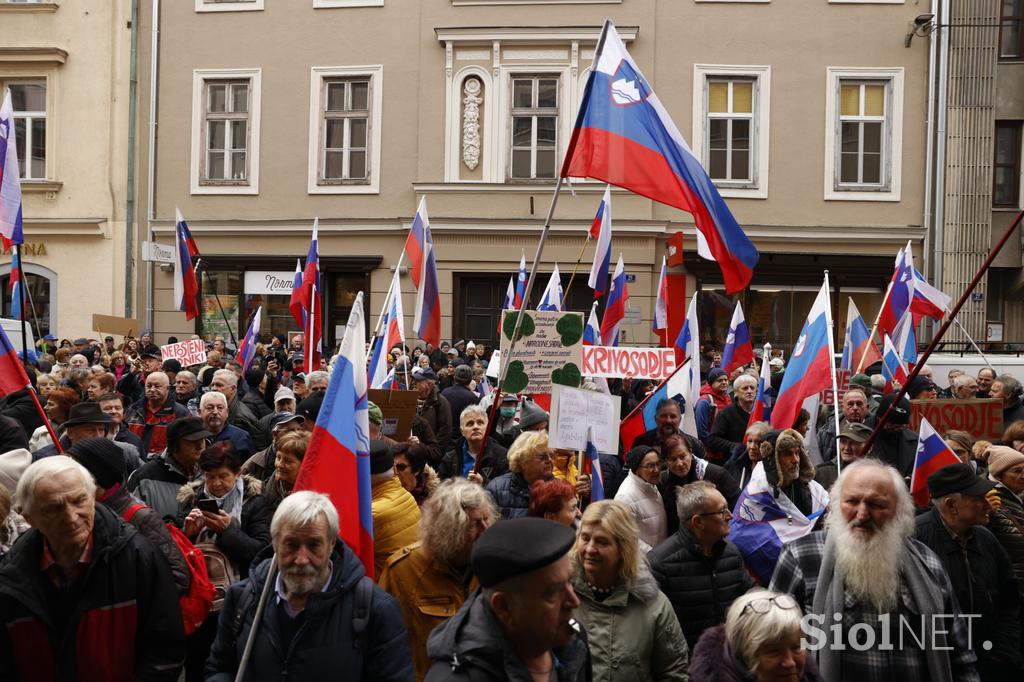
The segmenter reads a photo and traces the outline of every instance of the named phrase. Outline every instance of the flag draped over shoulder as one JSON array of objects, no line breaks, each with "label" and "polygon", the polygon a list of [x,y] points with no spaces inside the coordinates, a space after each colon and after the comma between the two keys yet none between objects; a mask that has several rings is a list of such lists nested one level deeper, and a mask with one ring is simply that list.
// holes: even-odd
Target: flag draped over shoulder
[{"label": "flag draped over shoulder", "polygon": [[738,548],[749,570],[762,586],[769,583],[783,545],[804,536],[811,532],[817,519],[825,512],[829,499],[827,491],[819,484],[813,480],[809,482],[812,501],[812,512],[806,517],[787,496],[769,484],[763,464],[759,461],[752,472],[750,480],[737,501],[733,511],[728,539]]},{"label": "flag draped over shoulder", "polygon": [[721,268],[727,293],[735,293],[748,285],[759,257],[758,252],[735,219],[712,181],[690,149],[679,130],[627,51],[612,22],[607,21],[601,35],[561,172],[561,177],[588,177],[598,179],[692,214],[697,229],[708,249],[700,249],[703,256],[710,254]]},{"label": "flag draped over shoulder", "polygon": [[366,332],[363,310],[363,295],[361,291],[353,303],[345,333],[315,426],[295,484],[294,490],[311,490],[328,494],[340,517],[340,537],[360,559],[368,576],[374,577],[373,531],[370,478],[367,382],[364,341]]}]

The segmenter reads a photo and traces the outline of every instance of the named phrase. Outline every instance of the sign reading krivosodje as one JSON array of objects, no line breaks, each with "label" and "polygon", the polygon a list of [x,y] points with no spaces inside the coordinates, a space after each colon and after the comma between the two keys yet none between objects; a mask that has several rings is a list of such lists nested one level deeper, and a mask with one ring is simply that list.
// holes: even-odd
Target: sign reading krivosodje
[{"label": "sign reading krivosodje", "polygon": [[[502,389],[506,392],[523,393],[551,393],[552,383],[578,388],[582,379],[582,341],[584,322],[582,313],[572,312],[555,312],[525,311],[519,334]],[[502,362],[509,357],[508,351],[519,311],[503,311],[500,347]]]},{"label": "sign reading krivosodje", "polygon": [[974,399],[958,400],[929,399],[911,401],[910,428],[917,431],[923,416],[934,428],[940,434],[950,430],[966,431],[977,439],[995,441],[1002,438],[1003,430],[1002,401],[998,399]]}]

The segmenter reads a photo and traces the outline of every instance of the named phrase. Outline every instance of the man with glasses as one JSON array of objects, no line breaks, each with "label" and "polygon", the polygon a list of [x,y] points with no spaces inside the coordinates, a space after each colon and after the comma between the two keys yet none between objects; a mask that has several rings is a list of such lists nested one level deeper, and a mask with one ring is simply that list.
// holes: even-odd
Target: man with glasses
[{"label": "man with glasses", "polygon": [[730,531],[731,512],[724,496],[711,482],[701,480],[684,486],[678,490],[677,502],[680,529],[661,543],[648,554],[651,570],[661,589],[669,598],[691,650],[704,630],[724,622],[726,613],[733,601],[754,585],[738,549],[726,539]]}]

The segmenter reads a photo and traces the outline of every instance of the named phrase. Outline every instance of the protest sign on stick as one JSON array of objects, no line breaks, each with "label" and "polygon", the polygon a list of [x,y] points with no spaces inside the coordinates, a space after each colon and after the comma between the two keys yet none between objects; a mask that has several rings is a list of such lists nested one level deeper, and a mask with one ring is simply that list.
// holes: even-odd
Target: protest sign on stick
[{"label": "protest sign on stick", "polygon": [[549,447],[570,450],[585,450],[587,442],[588,429],[592,429],[595,446],[601,453],[614,453],[618,452],[619,438],[618,429],[621,397],[594,391],[572,388],[555,384],[552,390],[550,411],[549,434]]},{"label": "protest sign on stick", "polygon": [[[551,393],[553,383],[578,387],[583,375],[581,371],[582,357],[583,317],[581,313],[524,311],[514,356],[507,368],[503,366],[504,380],[501,386],[501,391],[513,393]],[[503,311],[503,317],[500,350],[502,358],[507,357],[513,331],[516,325],[518,311]]]}]

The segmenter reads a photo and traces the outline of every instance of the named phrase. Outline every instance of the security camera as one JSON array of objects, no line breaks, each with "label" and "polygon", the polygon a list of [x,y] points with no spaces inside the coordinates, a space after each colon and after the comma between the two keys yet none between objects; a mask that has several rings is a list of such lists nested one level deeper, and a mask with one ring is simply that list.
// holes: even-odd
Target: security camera
[{"label": "security camera", "polygon": [[931,22],[934,17],[934,14],[922,14],[917,16],[914,20],[914,24],[915,28],[920,28]]}]

